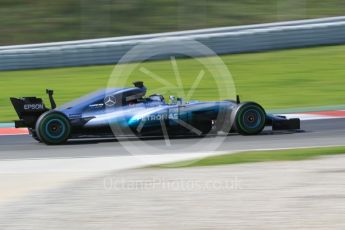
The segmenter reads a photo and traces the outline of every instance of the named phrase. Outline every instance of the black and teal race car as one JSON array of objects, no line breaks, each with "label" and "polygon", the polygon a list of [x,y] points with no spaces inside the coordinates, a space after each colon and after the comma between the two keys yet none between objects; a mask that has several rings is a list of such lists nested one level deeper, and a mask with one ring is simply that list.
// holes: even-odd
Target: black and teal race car
[{"label": "black and teal race car", "polygon": [[27,127],[35,140],[48,144],[61,144],[70,139],[81,138],[139,136],[137,137],[158,136],[204,136],[208,134],[229,133],[238,133],[244,135],[256,135],[261,133],[266,126],[271,126],[273,130],[300,130],[300,119],[287,119],[282,116],[276,116],[266,113],[262,106],[254,102],[240,102],[239,97],[235,100],[228,100],[212,102],[204,102],[196,101],[186,102],[179,98],[170,97],[169,104],[162,95],[154,94],[146,97],[146,88],[141,81],[134,83],[134,88],[114,88],[100,90],[73,101],[57,108],[53,96],[53,91],[47,90],[52,108],[48,109],[40,98],[33,97],[11,98],[12,103],[20,119],[14,122],[16,127]]}]

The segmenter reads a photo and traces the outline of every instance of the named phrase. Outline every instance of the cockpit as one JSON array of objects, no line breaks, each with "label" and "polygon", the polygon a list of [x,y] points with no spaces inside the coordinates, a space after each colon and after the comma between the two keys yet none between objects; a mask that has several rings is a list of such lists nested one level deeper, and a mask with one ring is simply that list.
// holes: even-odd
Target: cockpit
[{"label": "cockpit", "polygon": [[152,94],[154,95],[150,95],[147,99],[147,101],[156,102],[160,102],[165,103],[165,100],[163,96],[158,94]]},{"label": "cockpit", "polygon": [[159,94],[153,94],[147,97],[145,97],[146,92],[146,88],[143,83],[144,82],[138,81],[133,83],[135,87],[131,91],[127,92],[131,94],[129,95],[125,95],[125,104],[131,105],[139,103],[160,103],[164,104],[165,102],[165,100],[163,96]]}]

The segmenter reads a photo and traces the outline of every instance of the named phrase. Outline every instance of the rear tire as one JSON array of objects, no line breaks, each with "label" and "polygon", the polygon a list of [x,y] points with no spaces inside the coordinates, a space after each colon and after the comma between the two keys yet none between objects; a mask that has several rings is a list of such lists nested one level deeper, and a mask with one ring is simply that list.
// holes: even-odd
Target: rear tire
[{"label": "rear tire", "polygon": [[231,116],[231,123],[232,123],[235,130],[239,133],[243,135],[255,135],[261,133],[265,126],[266,122],[266,113],[264,109],[259,104],[252,102],[246,102],[248,103],[243,103],[238,106],[233,112]]},{"label": "rear tire", "polygon": [[56,111],[52,110],[45,113],[40,116],[36,124],[36,126],[35,130],[39,139],[46,144],[51,145],[56,145],[61,144],[66,142],[70,136],[71,130],[71,126],[68,119],[66,117],[63,113]]}]

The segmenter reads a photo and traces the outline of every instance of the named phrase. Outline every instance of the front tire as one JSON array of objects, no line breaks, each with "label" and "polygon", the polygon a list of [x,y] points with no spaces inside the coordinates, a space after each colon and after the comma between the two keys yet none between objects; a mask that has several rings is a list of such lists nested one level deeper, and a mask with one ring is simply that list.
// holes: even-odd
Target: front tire
[{"label": "front tire", "polygon": [[63,113],[56,111],[51,110],[45,113],[40,116],[36,124],[36,126],[35,130],[39,139],[46,144],[51,145],[53,145],[62,144],[66,142],[70,136],[71,130],[71,126],[68,119],[66,117]]},{"label": "front tire", "polygon": [[246,102],[248,103],[243,103],[238,106],[233,112],[231,116],[231,121],[235,130],[239,133],[243,135],[255,135],[261,133],[265,126],[266,122],[266,113],[264,109],[259,104],[252,102]]}]

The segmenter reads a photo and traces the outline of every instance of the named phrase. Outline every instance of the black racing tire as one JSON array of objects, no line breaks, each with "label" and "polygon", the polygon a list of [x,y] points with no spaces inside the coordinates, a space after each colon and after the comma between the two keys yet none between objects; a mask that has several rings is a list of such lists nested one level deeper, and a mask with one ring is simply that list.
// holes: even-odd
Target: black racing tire
[{"label": "black racing tire", "polygon": [[266,113],[264,109],[258,104],[254,102],[245,102],[247,103],[242,103],[232,112],[231,117],[231,122],[233,125],[234,130],[236,130],[239,134],[244,135],[255,135],[261,133],[265,126],[266,122]]},{"label": "black racing tire", "polygon": [[36,131],[33,129],[29,128],[29,134],[32,138],[38,142],[42,142],[41,141],[37,135]]},{"label": "black racing tire", "polygon": [[66,142],[70,136],[71,132],[71,126],[69,121],[63,113],[57,111],[51,110],[41,115],[38,120],[36,124],[35,130],[39,139],[46,144],[51,145],[55,145],[62,144]]}]

